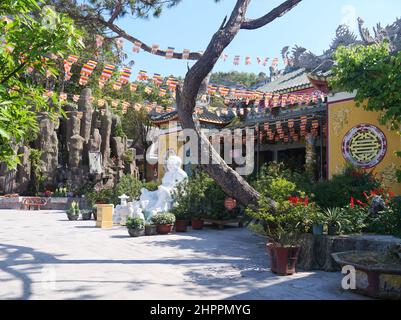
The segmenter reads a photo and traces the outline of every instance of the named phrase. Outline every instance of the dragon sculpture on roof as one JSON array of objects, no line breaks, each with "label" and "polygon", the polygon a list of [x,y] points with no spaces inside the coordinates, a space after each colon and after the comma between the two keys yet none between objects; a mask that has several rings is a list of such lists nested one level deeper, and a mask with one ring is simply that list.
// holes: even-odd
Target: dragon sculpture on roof
[{"label": "dragon sculpture on roof", "polygon": [[347,25],[340,25],[336,31],[336,35],[331,44],[329,49],[319,56],[309,51],[305,47],[296,46],[292,48],[291,52],[288,46],[284,47],[282,51],[282,58],[287,60],[288,63],[284,71],[286,73],[302,68],[306,69],[309,72],[315,73],[322,72],[327,72],[333,66],[334,62],[332,57],[337,48],[342,45],[347,46],[358,44],[369,45],[381,43],[384,41],[388,41],[390,45],[390,49],[393,54],[401,50],[401,19],[397,19],[394,23],[383,28],[381,24],[377,24],[373,29],[375,35],[371,35],[370,31],[364,26],[364,21],[362,18],[358,18],[359,31],[361,40],[358,40],[357,36],[351,31]]}]

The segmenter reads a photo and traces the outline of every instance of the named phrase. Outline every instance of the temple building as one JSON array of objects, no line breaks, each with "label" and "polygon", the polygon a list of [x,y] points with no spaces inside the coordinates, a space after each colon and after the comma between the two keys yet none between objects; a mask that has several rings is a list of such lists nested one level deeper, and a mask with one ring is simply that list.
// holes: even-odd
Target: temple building
[{"label": "temple building", "polygon": [[[401,159],[396,157],[395,152],[401,149],[401,140],[399,135],[379,123],[379,114],[356,106],[354,99],[355,94],[336,92],[329,92],[326,78],[329,73],[312,74],[301,68],[287,73],[280,74],[272,81],[257,89],[261,99],[247,98],[236,98],[234,94],[225,96],[226,110],[217,110],[211,111],[205,108],[197,108],[196,113],[202,128],[207,129],[211,128],[237,130],[252,129],[255,136],[255,158],[254,172],[259,171],[263,164],[273,161],[285,163],[289,168],[308,171],[315,180],[329,179],[344,168],[347,162],[357,167],[372,171],[382,178],[383,186],[390,187],[394,193],[401,194],[401,184],[397,182],[395,172],[401,165]],[[173,142],[182,133],[176,111],[152,117],[153,123],[161,129],[158,144],[158,155],[168,155],[171,151],[185,159],[187,155],[184,147],[184,141],[179,141],[176,146]],[[162,177],[163,165],[158,164],[158,177]]]}]

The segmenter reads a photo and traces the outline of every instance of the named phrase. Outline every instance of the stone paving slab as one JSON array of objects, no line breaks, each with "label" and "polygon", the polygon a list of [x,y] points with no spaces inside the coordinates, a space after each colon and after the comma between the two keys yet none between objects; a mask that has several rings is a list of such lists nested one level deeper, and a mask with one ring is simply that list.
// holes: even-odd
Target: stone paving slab
[{"label": "stone paving slab", "polygon": [[270,272],[264,246],[263,240],[246,229],[230,228],[223,230],[208,228],[203,230],[171,235],[130,238],[124,227],[114,227],[108,230],[95,228],[95,221],[68,221],[64,211],[24,211],[0,210],[0,299],[233,299],[276,299],[280,300],[319,299],[345,300],[364,299],[363,297],[341,290],[340,286],[342,274],[338,273],[312,272],[300,272],[290,277],[279,277]]}]

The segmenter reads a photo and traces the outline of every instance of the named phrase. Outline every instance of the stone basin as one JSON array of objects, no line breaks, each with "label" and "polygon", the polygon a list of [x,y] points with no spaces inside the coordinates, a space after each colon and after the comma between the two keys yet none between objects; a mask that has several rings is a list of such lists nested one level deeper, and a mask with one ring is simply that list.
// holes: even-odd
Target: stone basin
[{"label": "stone basin", "polygon": [[346,251],[348,252],[332,253],[333,258],[340,266],[350,265],[355,267],[356,273],[356,287],[355,292],[375,298],[397,300],[401,300],[401,260],[395,256],[391,256],[385,252],[373,251]]}]

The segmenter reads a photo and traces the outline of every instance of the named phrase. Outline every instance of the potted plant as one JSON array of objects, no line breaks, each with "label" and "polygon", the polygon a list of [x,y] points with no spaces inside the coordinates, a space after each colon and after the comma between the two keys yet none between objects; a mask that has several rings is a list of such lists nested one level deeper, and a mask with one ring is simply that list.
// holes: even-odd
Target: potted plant
[{"label": "potted plant", "polygon": [[297,232],[283,228],[279,226],[267,236],[269,241],[266,245],[267,250],[269,254],[270,259],[271,271],[279,275],[293,275],[296,271],[296,265],[301,247],[298,244],[298,236]]},{"label": "potted plant", "polygon": [[189,222],[189,218],[188,214],[184,211],[179,209],[180,208],[173,208],[172,211],[176,219],[175,224],[175,231],[178,232],[186,232]]},{"label": "potted plant", "polygon": [[145,226],[145,235],[148,236],[154,235],[157,234],[156,225],[150,223],[146,223]]},{"label": "potted plant", "polygon": [[193,230],[202,230],[203,228],[204,222],[202,218],[198,216],[193,216],[191,220],[191,225]]},{"label": "potted plant", "polygon": [[323,235],[324,226],[325,220],[325,218],[322,212],[317,210],[311,215],[312,231],[313,235]]},{"label": "potted plant", "polygon": [[175,203],[171,211],[176,217],[175,226],[175,232],[186,232],[190,219],[190,215],[188,209],[188,203],[190,200],[186,191],[187,186],[187,182],[185,181],[179,184],[178,184],[173,194],[174,203]]},{"label": "potted plant", "polygon": [[324,217],[326,221],[328,228],[328,235],[334,236],[339,234],[341,227],[341,222],[343,217],[343,213],[344,213],[342,209],[338,207],[333,207],[335,208],[328,208],[323,211]]},{"label": "potted plant", "polygon": [[174,215],[171,213],[161,213],[154,215],[151,219],[152,223],[156,225],[156,229],[158,234],[167,234],[171,232],[176,219]]},{"label": "potted plant", "polygon": [[133,217],[128,217],[127,220],[126,225],[128,232],[131,237],[138,237],[144,235],[145,225],[145,221],[142,219],[138,217],[132,218]]},{"label": "potted plant", "polygon": [[93,212],[92,210],[93,214],[94,220],[97,221],[97,206],[95,205],[93,205],[93,210],[92,208]]},{"label": "potted plant", "polygon": [[71,204],[70,208],[67,211],[67,216],[70,221],[78,220],[78,219],[80,212],[79,206],[78,202],[74,201]]},{"label": "potted plant", "polygon": [[[297,193],[295,184],[283,177],[276,178],[262,174],[257,186],[261,194],[257,207],[250,207],[246,208],[246,213],[253,218],[258,219],[259,223],[254,225],[258,226],[258,231],[267,238],[266,248],[270,259],[270,263],[271,271],[280,275],[290,275],[296,272],[296,265],[300,250],[300,235],[306,232],[310,227],[310,215],[315,209],[315,205],[309,202],[308,197],[292,196]],[[275,208],[274,213],[271,207],[271,203],[265,195],[270,195],[275,202]]]},{"label": "potted plant", "polygon": [[83,220],[91,220],[92,214],[92,210],[81,210],[82,221]]}]

